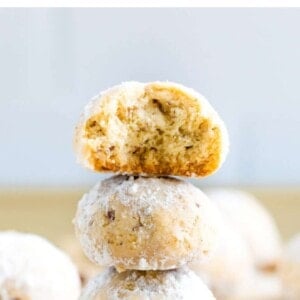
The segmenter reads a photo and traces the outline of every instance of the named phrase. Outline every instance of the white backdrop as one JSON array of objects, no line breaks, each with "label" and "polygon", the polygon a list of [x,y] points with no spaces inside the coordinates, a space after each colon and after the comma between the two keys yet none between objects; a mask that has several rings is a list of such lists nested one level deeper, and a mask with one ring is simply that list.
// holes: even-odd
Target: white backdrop
[{"label": "white backdrop", "polygon": [[222,184],[295,184],[300,183],[300,117],[300,9],[222,9],[0,9],[0,185],[68,185],[89,184],[94,182],[100,177],[76,165],[72,149],[73,128],[83,107],[91,96],[112,85],[129,80],[147,81],[156,80],[168,80],[180,82],[198,90],[210,100],[228,125],[231,141],[231,152],[222,169],[215,175],[202,182]]}]

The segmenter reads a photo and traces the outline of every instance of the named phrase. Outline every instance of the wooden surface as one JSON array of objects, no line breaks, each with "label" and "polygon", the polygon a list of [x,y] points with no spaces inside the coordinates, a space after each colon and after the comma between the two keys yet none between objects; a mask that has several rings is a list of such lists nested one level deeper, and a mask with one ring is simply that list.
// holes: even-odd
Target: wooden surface
[{"label": "wooden surface", "polygon": [[[73,230],[72,219],[74,218],[77,202],[88,188],[64,189],[20,189],[0,189],[0,230],[12,229],[16,230],[32,232],[42,235],[55,242],[59,242],[63,236],[70,235],[74,235]],[[297,232],[300,232],[300,189],[290,188],[278,189],[280,188],[261,188],[253,189],[246,189],[254,193],[269,210],[274,217],[282,234],[283,239],[287,239]]]}]

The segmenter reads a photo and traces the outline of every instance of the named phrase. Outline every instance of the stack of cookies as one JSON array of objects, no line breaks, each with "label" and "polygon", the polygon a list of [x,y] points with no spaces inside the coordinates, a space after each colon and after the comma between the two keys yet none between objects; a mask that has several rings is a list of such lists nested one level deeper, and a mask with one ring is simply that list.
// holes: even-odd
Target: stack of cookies
[{"label": "stack of cookies", "polygon": [[112,88],[98,96],[87,106],[76,129],[75,145],[78,161],[90,169],[101,172],[116,172],[116,175],[100,182],[85,195],[79,203],[75,219],[76,232],[85,253],[89,259],[108,269],[89,282],[82,294],[82,299],[189,299],[215,299],[201,279],[185,266],[193,260],[206,260],[216,247],[218,236],[218,212],[208,198],[197,188],[185,181],[169,176],[202,177],[210,175],[220,167],[226,156],[228,145],[227,133],[222,121],[204,97],[192,90],[181,85],[167,82],[142,83],[129,82]]}]

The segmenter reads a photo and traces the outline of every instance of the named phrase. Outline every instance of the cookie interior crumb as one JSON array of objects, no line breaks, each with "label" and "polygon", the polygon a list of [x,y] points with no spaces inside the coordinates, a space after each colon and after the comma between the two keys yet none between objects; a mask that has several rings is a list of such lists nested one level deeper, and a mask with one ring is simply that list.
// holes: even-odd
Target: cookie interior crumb
[{"label": "cookie interior crumb", "polygon": [[199,176],[205,176],[217,169],[220,163],[222,150],[220,128],[214,124],[210,118],[201,116],[201,104],[197,99],[193,99],[177,88],[167,89],[154,85],[145,86],[145,92],[136,101],[132,101],[130,107],[123,98],[117,99],[114,115],[109,112],[103,112],[93,115],[85,122],[84,137],[88,140],[91,153],[89,159],[90,164],[94,166],[95,170],[102,171],[108,170],[125,173],[132,173],[169,174],[189,176],[195,174]]}]

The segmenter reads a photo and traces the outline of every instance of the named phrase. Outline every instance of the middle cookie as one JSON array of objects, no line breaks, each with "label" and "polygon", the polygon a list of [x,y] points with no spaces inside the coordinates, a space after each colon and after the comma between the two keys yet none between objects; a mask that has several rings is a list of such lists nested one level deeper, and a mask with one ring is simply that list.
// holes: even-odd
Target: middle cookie
[{"label": "middle cookie", "polygon": [[86,255],[94,262],[103,266],[115,266],[120,272],[128,269],[145,270],[161,270],[177,268],[196,258],[201,260],[207,258],[216,245],[219,224],[216,210],[214,206],[202,192],[191,184],[184,181],[168,177],[156,178],[120,176],[122,175],[109,178],[99,183],[88,193],[82,199],[79,203],[75,220],[75,229]]}]

